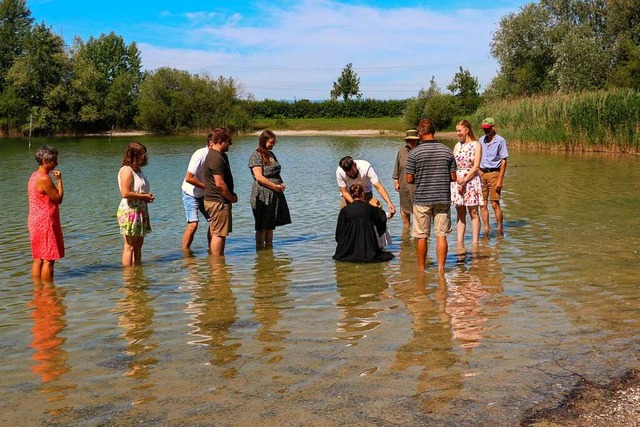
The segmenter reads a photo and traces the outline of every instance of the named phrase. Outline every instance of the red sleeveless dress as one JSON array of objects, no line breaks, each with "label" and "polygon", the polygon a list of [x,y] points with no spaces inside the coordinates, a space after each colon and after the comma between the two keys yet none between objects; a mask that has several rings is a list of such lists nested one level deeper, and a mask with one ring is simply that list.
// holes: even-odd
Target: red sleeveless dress
[{"label": "red sleeveless dress", "polygon": [[49,176],[46,174],[36,170],[30,177],[27,188],[28,192],[29,207],[28,226],[31,244],[33,259],[55,260],[64,257],[64,245],[59,210],[59,206],[53,203],[47,194],[40,193],[37,188],[38,180],[43,176]]}]

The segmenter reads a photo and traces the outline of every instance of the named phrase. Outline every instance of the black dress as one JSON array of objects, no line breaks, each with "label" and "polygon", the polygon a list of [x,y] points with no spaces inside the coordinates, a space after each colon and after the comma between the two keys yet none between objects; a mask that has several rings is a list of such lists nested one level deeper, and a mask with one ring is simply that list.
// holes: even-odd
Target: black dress
[{"label": "black dress", "polygon": [[392,254],[381,249],[378,244],[378,235],[382,235],[386,230],[386,214],[382,209],[375,207],[364,201],[356,200],[340,210],[335,235],[337,246],[333,259],[340,261],[361,262],[381,262],[388,261],[393,258]]},{"label": "black dress", "polygon": [[[290,213],[284,193],[270,189],[261,185],[254,177],[250,198],[250,202],[255,221],[255,230],[274,230],[276,226],[286,225],[291,223]],[[265,165],[259,152],[256,150],[251,155],[248,162],[248,166],[251,170],[253,177],[253,167],[260,166],[263,170],[263,176],[275,184],[280,184],[283,182],[280,175],[281,167],[274,154],[270,152],[271,161],[271,165]]]}]

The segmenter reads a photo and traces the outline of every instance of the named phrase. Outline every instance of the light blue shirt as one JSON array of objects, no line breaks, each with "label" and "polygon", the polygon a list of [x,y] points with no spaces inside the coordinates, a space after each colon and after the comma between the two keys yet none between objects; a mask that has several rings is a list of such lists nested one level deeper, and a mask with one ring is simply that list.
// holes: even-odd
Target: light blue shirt
[{"label": "light blue shirt", "polygon": [[505,139],[496,133],[493,138],[489,143],[485,143],[486,135],[482,136],[479,140],[482,145],[482,157],[480,167],[483,168],[500,168],[503,159],[507,159],[509,156]]}]

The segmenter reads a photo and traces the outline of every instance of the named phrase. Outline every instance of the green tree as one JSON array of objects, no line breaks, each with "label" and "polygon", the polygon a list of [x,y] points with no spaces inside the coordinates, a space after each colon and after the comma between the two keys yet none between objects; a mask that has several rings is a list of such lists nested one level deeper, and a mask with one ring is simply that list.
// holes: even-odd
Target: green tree
[{"label": "green tree", "polygon": [[441,90],[437,84],[433,75],[430,80],[429,86],[427,89],[421,88],[417,97],[409,100],[408,101],[403,114],[403,122],[407,128],[415,128],[424,114],[425,105],[429,99],[435,95],[441,94]]},{"label": "green tree", "polygon": [[460,109],[459,114],[464,115],[473,113],[477,108],[481,101],[479,93],[479,86],[478,79],[472,75],[469,71],[460,66],[459,71],[454,76],[451,83],[446,87],[456,98]]},{"label": "green tree", "polygon": [[[61,120],[59,108],[64,108],[57,99],[57,95],[53,96],[53,92],[60,93],[68,81],[70,70],[70,62],[61,37],[55,34],[45,24],[41,23],[33,27],[31,32],[25,39],[22,53],[14,62],[7,74],[6,83],[12,87],[16,94],[30,105],[34,120],[34,130],[48,133],[66,126]],[[56,98],[55,102],[51,104],[52,97]]]},{"label": "green tree", "polygon": [[428,99],[425,105],[423,113],[423,117],[430,117],[437,129],[440,130],[448,128],[454,118],[459,112],[459,104],[456,98],[450,94],[435,94]]},{"label": "green tree", "polygon": [[77,111],[78,125],[87,130],[103,130],[115,126],[122,128],[126,128],[132,125],[137,112],[136,108],[139,86],[142,80],[140,55],[135,42],[127,45],[122,37],[112,32],[108,35],[102,34],[98,39],[91,37],[85,44],[81,39],[76,38],[73,49],[74,75],[71,85],[75,92],[73,103]]},{"label": "green tree", "polygon": [[208,76],[192,75],[186,71],[163,67],[150,73],[141,85],[138,106],[139,110],[138,123],[144,129],[154,133],[167,134],[191,132],[202,132],[217,126],[224,126],[234,130],[248,130],[250,123],[249,116],[239,98],[239,89],[233,79],[220,77],[214,80]]},{"label": "green tree", "polygon": [[15,60],[22,52],[24,42],[30,31],[33,21],[30,9],[27,8],[25,0],[0,0],[0,91],[4,88],[5,76]]},{"label": "green tree", "polygon": [[360,80],[352,67],[352,63],[348,63],[343,70],[337,81],[333,83],[333,87],[330,93],[331,100],[336,100],[341,97],[345,101],[349,100],[353,95],[359,100],[362,96],[359,90]]},{"label": "green tree", "polygon": [[603,87],[607,79],[611,64],[608,53],[601,44],[600,40],[588,35],[583,35],[578,31],[570,31],[555,48],[556,61],[550,73],[557,82],[557,86],[560,91],[567,92],[598,89]]},{"label": "green tree", "polygon": [[515,96],[530,95],[546,91],[552,87],[549,83],[548,75],[554,63],[554,55],[555,35],[551,28],[552,17],[548,10],[537,4],[526,4],[517,15],[513,13],[501,19],[498,30],[494,35],[491,45],[491,52],[501,65],[500,74],[504,75],[509,87],[510,93]]},{"label": "green tree", "polygon": [[509,96],[521,96],[556,91],[565,91],[623,86],[636,89],[640,86],[637,77],[640,72],[637,50],[640,46],[640,5],[637,0],[541,0],[539,4],[527,4],[516,14],[511,14],[501,20],[499,28],[492,39],[491,52],[501,65],[495,84],[490,85],[490,97],[506,91]]}]

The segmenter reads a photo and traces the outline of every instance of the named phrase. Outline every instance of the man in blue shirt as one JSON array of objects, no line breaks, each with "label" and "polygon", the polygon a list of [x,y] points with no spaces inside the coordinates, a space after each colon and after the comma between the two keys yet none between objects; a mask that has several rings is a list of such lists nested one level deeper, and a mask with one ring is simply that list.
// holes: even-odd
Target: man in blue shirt
[{"label": "man in blue shirt", "polygon": [[482,145],[482,157],[480,167],[480,171],[482,182],[482,190],[484,203],[481,207],[481,214],[484,226],[484,236],[488,239],[490,229],[488,203],[490,199],[496,219],[498,236],[503,236],[503,213],[500,204],[501,191],[503,186],[503,182],[506,171],[508,154],[506,140],[495,132],[495,120],[490,117],[483,119],[481,126],[485,134],[479,140]]}]

